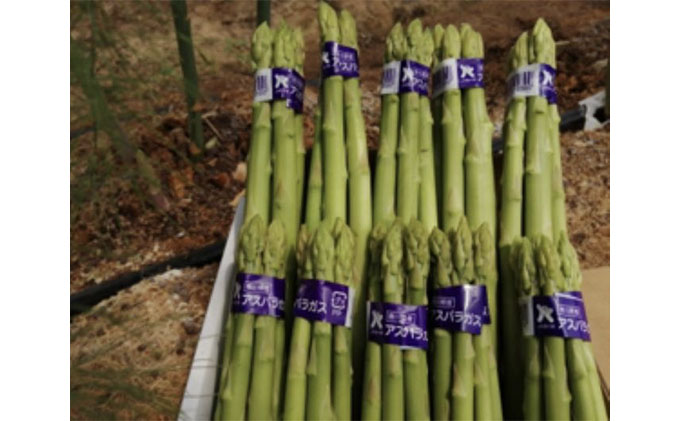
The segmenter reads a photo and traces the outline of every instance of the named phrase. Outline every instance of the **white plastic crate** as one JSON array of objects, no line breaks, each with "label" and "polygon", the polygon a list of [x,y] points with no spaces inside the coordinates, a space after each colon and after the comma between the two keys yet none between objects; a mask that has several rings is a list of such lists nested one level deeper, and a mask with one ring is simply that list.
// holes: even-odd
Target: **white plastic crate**
[{"label": "white plastic crate", "polygon": [[243,223],[245,207],[245,200],[241,199],[236,210],[222,257],[220,263],[198,342],[196,348],[180,408],[178,420],[211,420],[214,396],[216,392],[216,383],[219,379],[220,345],[225,319],[228,313],[225,309],[226,303],[231,302],[231,294],[236,270],[235,257],[238,233]]}]

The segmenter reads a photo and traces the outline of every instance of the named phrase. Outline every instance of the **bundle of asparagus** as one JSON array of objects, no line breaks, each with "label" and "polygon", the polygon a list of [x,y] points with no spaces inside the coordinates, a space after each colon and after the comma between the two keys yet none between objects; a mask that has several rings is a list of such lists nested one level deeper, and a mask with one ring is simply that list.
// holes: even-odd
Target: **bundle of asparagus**
[{"label": "bundle of asparagus", "polygon": [[366,346],[361,419],[430,419],[427,350],[427,281],[429,269],[429,234],[438,224],[432,127],[433,122],[428,95],[429,73],[434,45],[431,29],[423,29],[421,22],[417,19],[409,24],[405,35],[400,23],[393,27],[386,41],[385,64],[383,79],[380,142],[376,167],[374,219],[375,225],[369,240],[369,298],[370,304],[369,341]]},{"label": "bundle of asparagus", "polygon": [[[240,232],[237,254],[238,273],[231,311],[225,325],[225,338],[218,398],[214,415],[214,419],[239,420],[246,419],[269,420],[278,418],[286,340],[284,314],[284,302],[290,302],[295,280],[294,251],[293,246],[296,241],[301,200],[298,167],[286,164],[303,158],[298,158],[302,134],[300,128],[301,96],[304,83],[296,69],[301,70],[304,56],[301,32],[290,28],[284,23],[273,33],[265,23],[260,25],[253,36],[252,51],[253,64],[258,81],[253,109],[253,129],[248,161],[249,173],[247,181],[245,223]],[[278,92],[272,79],[273,74],[287,78],[289,89]],[[275,186],[274,195],[270,194],[272,185]],[[293,309],[288,305],[288,314]]]},{"label": "bundle of asparagus", "polygon": [[[344,9],[339,15],[327,4],[322,1],[319,6],[319,16],[322,38],[322,81],[321,104],[316,116],[316,130],[307,189],[305,224],[300,230],[297,250],[299,285],[296,296],[287,375],[283,418],[288,420],[311,419],[352,419],[352,373],[360,370],[365,339],[364,314],[367,240],[372,226],[370,209],[371,203],[370,177],[364,120],[361,113],[361,97],[358,80],[358,46],[354,18]],[[347,208],[347,189],[350,197]]]},{"label": "bundle of asparagus", "polygon": [[435,149],[441,151],[437,182],[440,186],[442,231],[431,238],[434,261],[442,261],[440,248],[445,248],[443,238],[449,237],[453,255],[451,274],[447,276],[440,274],[434,279],[432,312],[434,316],[432,359],[435,368],[431,381],[433,392],[433,415],[435,419],[501,419],[502,415],[495,349],[496,298],[495,216],[495,198],[491,143],[493,128],[487,115],[482,78],[483,66],[483,46],[481,36],[468,25],[463,23],[460,34],[454,25],[434,27],[435,53],[434,99],[433,104]]},{"label": "bundle of asparagus", "polygon": [[[503,344],[504,365],[503,380],[506,415],[514,419],[565,419],[606,420],[607,416],[589,338],[580,288],[581,278],[576,255],[568,239],[562,182],[559,123],[554,86],[555,46],[550,29],[543,20],[539,18],[530,34],[521,34],[511,52],[509,64],[512,99],[506,116],[503,178],[502,182],[501,229],[499,246],[502,278]],[[517,341],[521,339],[522,346],[518,348]]]}]

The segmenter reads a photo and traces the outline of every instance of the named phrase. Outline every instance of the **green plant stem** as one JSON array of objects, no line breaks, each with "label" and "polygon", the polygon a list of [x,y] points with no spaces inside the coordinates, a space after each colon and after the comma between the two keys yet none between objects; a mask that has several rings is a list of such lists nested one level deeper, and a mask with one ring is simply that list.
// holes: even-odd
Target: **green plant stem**
[{"label": "green plant stem", "polygon": [[[541,340],[534,336],[523,336],[524,357],[523,370],[524,376],[523,387],[522,418],[526,420],[543,420],[542,386],[541,379]],[[511,250],[510,259],[513,271],[513,277],[520,300],[526,302],[539,293],[534,256],[534,250],[531,242],[526,236],[516,241]]]},{"label": "green plant stem", "polygon": [[[472,335],[466,332],[453,331],[452,335],[453,347],[452,382],[451,386],[452,406],[452,420],[470,420],[475,419],[475,384],[474,369],[476,356]],[[462,216],[456,229],[449,232],[452,249],[453,264],[454,269],[451,283],[455,286],[469,284],[474,276],[472,237],[466,217]]]},{"label": "green plant stem", "polygon": [[[521,347],[517,343],[522,337],[517,301],[518,299],[510,259],[511,246],[522,236],[522,212],[524,157],[524,138],[526,130],[526,98],[518,97],[511,100],[505,120],[504,129],[503,168],[501,179],[502,198],[500,216],[500,235],[499,239],[501,310],[501,359],[503,370],[502,375],[504,414],[511,419],[520,419],[522,415],[522,366],[516,362],[522,361]],[[509,55],[509,69],[510,73],[527,64],[528,58],[528,37],[526,31],[518,38]]]},{"label": "green plant stem", "polygon": [[[277,383],[280,379],[274,375],[277,355],[277,349],[282,349],[277,342],[276,328],[278,320],[270,316],[256,316],[254,327],[254,344],[252,369],[247,415],[248,420],[267,420],[278,419],[278,407],[271,402],[279,400],[274,393],[280,390],[272,386],[272,380]],[[278,220],[274,220],[268,228],[263,256],[263,274],[282,278],[285,274],[285,235],[282,223]]]},{"label": "green plant stem", "polygon": [[[312,328],[312,338],[307,369],[307,385],[306,420],[329,420],[333,418],[333,414],[331,392],[332,326],[326,322],[314,321]],[[335,253],[334,240],[329,229],[326,224],[320,224],[313,236],[310,251],[315,279],[334,281]]]},{"label": "green plant stem", "polygon": [[[302,208],[304,184],[305,157],[306,151],[304,136],[304,113],[294,113],[294,126],[297,149],[296,170],[296,200],[297,210],[296,218],[299,224],[302,217]],[[297,27],[293,29],[293,36],[295,47],[295,63],[294,68],[300,75],[304,77],[304,62],[305,58],[304,39],[301,29]]]},{"label": "green plant stem", "polygon": [[[322,114],[322,141],[323,163],[322,167],[324,175],[323,204],[324,218],[333,221],[338,218],[345,221],[346,215],[347,175],[345,141],[343,118],[343,76],[333,76],[322,79],[322,99],[323,103]],[[339,27],[336,13],[331,6],[322,1],[319,5],[319,19],[323,44],[330,41],[339,42],[340,38]]]},{"label": "green plant stem", "polygon": [[204,143],[201,115],[194,109],[197,100],[200,96],[191,31],[191,25],[187,10],[187,5],[185,0],[172,0],[170,4],[172,12],[180,59],[180,64],[182,69],[185,95],[187,104],[189,132],[190,137],[199,149],[203,149]]},{"label": "green plant stem", "polygon": [[[396,157],[400,108],[399,106],[399,94],[387,94],[381,96],[381,112],[379,145],[376,162],[373,210],[373,223],[377,224],[381,222],[391,222],[395,215],[397,162]],[[385,63],[403,59],[405,53],[406,43],[401,23],[397,23],[392,28],[386,40]]]},{"label": "green plant stem", "polygon": [[315,129],[314,134],[314,143],[312,149],[310,168],[308,176],[306,201],[305,222],[309,230],[314,231],[321,221],[322,215],[322,199],[323,179],[322,164],[321,113],[321,107],[317,107],[314,116]]},{"label": "green plant stem", "polygon": [[[406,230],[404,239],[406,256],[405,265],[407,279],[406,298],[406,303],[410,305],[427,306],[427,282],[429,271],[430,254],[428,241],[430,232],[424,224],[414,219]],[[429,420],[430,416],[427,355],[427,351],[422,349],[407,349],[403,351],[406,418],[412,420]]]},{"label": "green plant stem", "polygon": [[[433,410],[432,415],[435,420],[451,420],[451,381],[453,356],[452,351],[452,335],[448,330],[440,328],[434,328],[432,342],[432,370],[433,376],[432,392]],[[434,269],[434,286],[436,289],[450,287],[453,268],[451,246],[446,234],[442,231],[435,228],[430,235],[429,241]]]},{"label": "green plant stem", "polygon": [[[285,388],[284,410],[282,419],[288,421],[300,420],[305,419],[307,384],[307,370],[311,333],[311,324],[309,320],[297,316],[294,320],[290,345]],[[298,279],[308,279],[313,277],[313,272],[310,247],[311,235],[307,225],[303,225],[300,229],[296,251],[298,274]]]},{"label": "green plant stem", "polygon": [[[378,421],[381,417],[381,344],[372,341],[368,341],[366,346],[365,355],[364,374],[362,391],[361,410],[361,419],[368,421]],[[367,279],[368,285],[368,300],[372,302],[382,302],[382,283],[380,277],[380,261],[382,249],[387,229],[385,223],[380,223],[375,225],[370,235],[368,244],[369,256]]]},{"label": "green plant stem", "polygon": [[[333,353],[332,376],[332,398],[334,419],[348,421],[352,419],[352,382],[351,329],[345,326],[334,325],[333,330]],[[352,269],[354,265],[355,251],[355,245],[354,232],[338,218],[332,232],[335,239],[335,260],[334,281],[339,284],[351,286],[353,281]]]},{"label": "green plant stem", "polygon": [[[419,94],[414,92],[400,94],[400,123],[398,147],[397,153],[399,158],[398,162],[397,185],[397,216],[407,223],[413,218],[418,218],[419,164],[418,159],[419,129],[419,109],[420,105]],[[407,32],[408,50],[406,56],[408,60],[416,61],[420,60],[420,50],[423,39],[422,23],[417,18],[408,25]]]},{"label": "green plant stem", "polygon": [[[398,345],[383,344],[381,351],[382,368],[381,372],[382,378],[381,382],[382,396],[382,420],[405,420],[404,399],[404,373],[402,351]],[[383,292],[383,301],[398,304],[403,302],[404,288],[404,275],[402,267],[403,249],[402,233],[403,228],[398,219],[389,230],[385,238],[381,259]]]},{"label": "green plant stem", "polygon": [[[356,252],[354,260],[355,266],[350,272],[354,273],[350,286],[355,287],[355,299],[352,332],[352,365],[355,373],[363,373],[364,352],[366,345],[366,267],[367,243],[372,224],[371,183],[371,175],[368,158],[365,123],[362,113],[361,94],[358,78],[349,78],[344,80],[344,113],[349,185],[349,226],[356,236]],[[342,10],[339,17],[342,44],[354,48],[358,51],[359,47],[357,42],[356,25],[354,19],[348,11]],[[354,387],[355,403],[360,401],[361,382]],[[337,405],[335,404],[337,417]]]},{"label": "green plant stem", "polygon": [[[461,218],[465,213],[465,169],[464,165],[466,140],[464,130],[462,108],[462,95],[460,90],[450,90],[442,94],[441,118],[440,122],[442,130],[442,209],[441,213],[443,230],[447,233],[457,228]],[[447,25],[442,41],[441,59],[460,58],[461,43],[459,34],[455,26]]]},{"label": "green plant stem", "polygon": [[[234,327],[233,348],[226,378],[226,384],[221,388],[220,397],[223,411],[217,418],[227,420],[244,420],[246,415],[246,401],[249,388],[252,358],[253,342],[254,314],[238,313],[234,315]],[[256,215],[244,225],[240,234],[239,245],[237,253],[237,264],[241,272],[258,274],[262,272],[262,255],[265,245],[265,224],[259,215]]]}]

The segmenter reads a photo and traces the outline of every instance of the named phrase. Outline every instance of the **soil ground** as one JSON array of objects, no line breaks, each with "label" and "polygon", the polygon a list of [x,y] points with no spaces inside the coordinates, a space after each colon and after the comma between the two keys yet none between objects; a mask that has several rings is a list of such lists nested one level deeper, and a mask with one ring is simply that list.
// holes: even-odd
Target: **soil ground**
[{"label": "soil ground", "polygon": [[[110,31],[114,47],[98,51],[94,69],[127,136],[148,156],[161,181],[161,196],[151,199],[139,186],[129,168],[109,153],[110,141],[105,134],[92,131],[88,105],[76,83],[71,85],[71,292],[226,237],[238,197],[243,193],[250,128],[252,92],[248,44],[255,22],[255,1],[188,3],[203,99],[196,108],[203,113],[205,138],[213,145],[199,160],[192,159],[192,149],[186,133],[186,112],[178,64],[176,42],[168,5],[162,2],[97,2],[101,27]],[[173,271],[143,281],[97,306],[91,313],[71,319],[72,418],[135,418],[166,419],[175,417],[217,266],[209,265],[202,268]],[[330,2],[353,13],[358,25],[364,114],[370,146],[375,149],[378,136],[379,88],[385,35],[395,21],[406,22],[418,16],[426,25],[468,22],[483,35],[485,44],[485,82],[489,112],[497,128],[501,127],[505,103],[505,55],[517,36],[541,15],[551,27],[557,43],[558,107],[563,111],[574,108],[578,101],[603,89],[609,50],[609,2],[366,1],[353,0]],[[609,129],[562,134],[562,151],[570,233],[584,268],[609,265]],[[315,1],[273,2],[271,13],[275,26],[283,19],[303,29],[307,48],[305,109],[307,142],[311,141],[313,128],[311,116],[317,100],[319,71],[318,34]],[[72,3],[72,38],[87,45],[93,34],[91,23],[81,12],[82,3]]]}]

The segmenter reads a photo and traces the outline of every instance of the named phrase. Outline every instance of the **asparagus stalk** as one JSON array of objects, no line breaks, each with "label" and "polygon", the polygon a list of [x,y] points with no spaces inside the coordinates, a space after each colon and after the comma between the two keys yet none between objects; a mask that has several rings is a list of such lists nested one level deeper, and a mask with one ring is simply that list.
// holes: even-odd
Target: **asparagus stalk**
[{"label": "asparagus stalk", "polygon": [[[306,150],[304,136],[304,113],[294,114],[295,136],[297,147],[296,172],[296,190],[297,220],[299,224],[302,216],[302,209],[304,182],[305,156]],[[304,37],[300,27],[293,28],[293,40],[295,48],[295,56],[294,69],[302,76],[304,76],[304,62],[305,58],[304,41]]]},{"label": "asparagus stalk", "polygon": [[[382,379],[381,383],[382,393],[382,420],[403,420],[405,415],[404,406],[404,378],[402,358],[402,352],[399,346],[390,344],[383,344],[381,352],[382,366],[381,373]],[[397,219],[386,235],[381,257],[381,266],[383,286],[383,301],[398,304],[403,302],[404,288],[404,275],[402,267],[403,249],[402,235],[403,231],[402,223]]]},{"label": "asparagus stalk", "polygon": [[[285,301],[286,313],[286,319],[292,321],[292,308],[295,292],[295,267],[294,250],[299,223],[296,213],[296,166],[290,164],[296,162],[297,141],[295,135],[294,111],[286,106],[286,100],[274,101],[272,114],[274,130],[274,142],[273,164],[274,170],[272,183],[274,190],[272,198],[272,219],[278,219],[282,222],[286,235],[286,297]],[[274,66],[292,68],[295,62],[295,55],[292,31],[284,22],[277,31],[274,42]]]},{"label": "asparagus stalk", "polygon": [[305,222],[310,230],[315,230],[321,220],[322,214],[322,193],[323,183],[322,160],[322,154],[321,123],[322,119],[321,114],[321,107],[317,107],[315,111],[314,118],[315,129],[314,134],[314,143],[312,149],[310,168],[308,176],[306,201]]},{"label": "asparagus stalk", "polygon": [[[520,380],[522,376],[522,367],[517,362],[522,360],[520,348],[516,342],[521,336],[521,330],[517,304],[517,297],[510,259],[511,246],[522,236],[522,197],[524,162],[524,137],[526,130],[526,100],[523,96],[511,100],[505,120],[504,129],[503,171],[501,176],[502,194],[499,243],[501,287],[502,359],[503,375],[502,377],[504,412],[510,419],[522,419],[522,389]],[[508,68],[509,74],[528,63],[528,36],[526,32],[518,38],[509,55]]]},{"label": "asparagus stalk", "polygon": [[[380,344],[370,341],[366,345],[364,370],[361,419],[368,421],[378,421],[381,417],[381,360],[380,358],[381,348]],[[373,226],[368,243],[369,256],[367,277],[368,287],[367,295],[370,302],[382,302],[382,284],[380,274],[380,258],[387,229],[385,223],[379,223]]]},{"label": "asparagus stalk", "polygon": [[[476,87],[463,90],[465,135],[467,140],[465,151],[465,208],[471,230],[476,231],[485,221],[488,225],[494,244],[496,239],[496,209],[495,186],[491,143],[493,132],[493,126],[488,117],[484,92],[483,88]],[[498,321],[496,301],[498,276],[495,256],[491,261],[490,276],[487,281],[487,289],[491,322],[489,326],[492,346],[495,353]],[[484,51],[482,37],[467,24],[463,24],[461,28],[462,54],[463,58],[484,58]]]},{"label": "asparagus stalk", "polygon": [[[246,181],[246,199],[245,222],[258,213],[264,221],[269,221],[271,162],[271,104],[267,102],[253,102],[253,110],[251,140],[247,164],[250,171]],[[252,39],[251,56],[253,69],[257,70],[271,67],[272,61],[272,50],[273,34],[265,21],[255,31]]]},{"label": "asparagus stalk", "polygon": [[[525,235],[532,237],[542,234],[552,239],[552,213],[551,206],[546,206],[547,203],[551,203],[551,154],[549,116],[549,111],[547,99],[539,96],[532,96],[527,99],[527,117],[528,123],[526,135],[526,154],[524,182],[526,191],[525,208]],[[530,63],[546,62],[554,53],[554,43],[549,29],[543,20],[539,19],[536,23],[529,38],[529,59]]]},{"label": "asparagus stalk", "polygon": [[[427,306],[427,282],[430,258],[428,240],[430,231],[424,224],[417,220],[412,220],[405,232],[404,239],[406,283],[406,303],[410,305]],[[427,351],[422,349],[406,349],[403,356],[404,366],[405,403],[407,420],[430,420]],[[429,103],[427,108],[429,113]]]},{"label": "asparagus stalk", "polygon": [[[433,331],[432,362],[433,382],[432,388],[433,402],[433,419],[438,420],[451,420],[451,402],[450,398],[452,361],[452,336],[448,330],[436,327]],[[450,287],[453,268],[452,259],[451,244],[443,231],[435,228],[430,235],[429,240],[430,251],[434,267],[433,279],[435,289]]]},{"label": "asparagus stalk", "polygon": [[[346,203],[347,181],[346,154],[344,140],[343,107],[343,76],[332,76],[323,79],[322,92],[323,103],[322,116],[323,161],[324,185],[323,193],[324,213],[324,218],[333,221],[337,218],[346,219]],[[323,42],[340,41],[340,32],[336,13],[332,7],[322,1],[319,5],[319,19],[322,38]]]},{"label": "asparagus stalk", "polygon": [[[474,370],[475,350],[473,346],[473,339],[471,334],[466,332],[452,332],[453,348],[453,357],[451,395],[452,399],[452,420],[470,420],[475,419]],[[474,276],[474,269],[472,251],[472,237],[466,217],[462,216],[456,229],[449,233],[452,246],[452,258],[454,265],[452,280],[454,286],[469,284]]]},{"label": "asparagus stalk", "polygon": [[[596,400],[602,401],[598,386],[594,391],[591,387],[589,375],[589,363],[584,341],[576,338],[566,338],[565,340],[568,376],[570,389],[573,395],[572,407],[574,420],[607,420],[606,413],[603,418],[598,418],[596,411]],[[560,235],[557,249],[561,262],[561,273],[564,278],[564,286],[567,291],[580,291],[582,280],[578,266],[578,260],[573,249],[564,232]]]},{"label": "asparagus stalk", "polygon": [[[442,127],[441,123],[442,113],[442,95],[432,99],[431,110],[433,121],[433,127],[432,132],[433,140],[434,162],[434,167],[436,184],[437,200],[438,205],[442,206],[442,155]],[[433,34],[434,50],[432,56],[433,69],[437,67],[441,61],[442,41],[445,31],[444,27],[440,24],[436,24],[432,32]]]},{"label": "asparagus stalk", "polygon": [[[400,94],[400,122],[398,152],[399,160],[397,178],[397,214],[406,224],[413,218],[418,218],[418,201],[419,179],[418,156],[419,109],[420,105],[419,95],[416,91]],[[407,28],[407,45],[406,60],[418,61],[421,57],[420,52],[424,38],[422,24],[419,19],[414,19]]]},{"label": "asparagus stalk", "polygon": [[[465,213],[465,171],[464,162],[466,141],[464,130],[462,108],[462,98],[460,90],[445,91],[441,96],[441,112],[442,174],[442,226],[445,233],[455,229],[459,226],[460,220]],[[442,40],[441,60],[452,58],[460,58],[461,46],[460,36],[455,26],[448,24]]]},{"label": "asparagus stalk", "polygon": [[[474,335],[473,342],[475,349],[475,419],[488,419],[499,420],[503,419],[501,406],[500,392],[495,354],[491,346],[490,327],[486,325],[481,328],[481,335]],[[494,277],[494,244],[488,224],[484,222],[475,233],[473,240],[475,276],[475,282],[479,285],[487,285],[488,281]]]},{"label": "asparagus stalk", "polygon": [[[522,411],[524,420],[543,420],[542,388],[541,379],[541,358],[540,353],[541,343],[540,339],[534,336],[523,336],[524,359],[523,370],[524,375]],[[528,238],[524,237],[515,242],[511,250],[510,260],[513,266],[514,275],[513,279],[516,283],[516,287],[520,300],[526,301],[539,293],[539,288],[536,275],[536,266],[534,260],[534,249],[531,242]]]},{"label": "asparagus stalk", "polygon": [[[434,227],[438,226],[437,189],[437,181],[435,175],[433,141],[433,118],[431,112],[431,104],[428,96],[420,96],[419,119],[419,176],[420,182],[418,206],[418,219],[423,223],[428,235]],[[426,66],[431,67],[434,47],[434,41],[432,32],[429,28],[424,31],[422,43],[419,52],[420,56],[418,61]]]},{"label": "asparagus stalk", "polygon": [[[260,215],[263,222],[269,220],[271,162],[271,105],[267,102],[253,102],[253,121],[250,148],[248,156],[248,167],[252,170],[246,182],[246,203],[245,220],[249,221],[254,215]],[[252,38],[251,54],[253,71],[270,67],[272,60],[272,47],[273,35],[267,24],[263,22],[255,31]],[[220,388],[224,388],[228,373],[233,346],[234,330],[234,316],[228,315],[225,327],[225,339],[220,380]],[[215,415],[218,419],[223,414],[222,399],[218,399]]]},{"label": "asparagus stalk", "polygon": [[[227,420],[244,420],[246,413],[246,400],[249,387],[253,346],[253,335],[254,315],[243,313],[234,314],[234,331],[233,346],[225,384],[220,395],[222,402],[222,413],[216,418]],[[240,236],[237,254],[237,264],[240,271],[255,274],[262,273],[262,254],[265,244],[265,224],[259,214],[255,214],[243,227]]]},{"label": "asparagus stalk", "polygon": [[[382,96],[379,147],[377,155],[375,174],[375,185],[374,189],[375,199],[373,203],[373,221],[376,225],[381,222],[391,222],[395,214],[395,191],[397,167],[396,162],[396,155],[399,119],[399,94],[387,94]],[[386,40],[385,63],[397,60],[401,60],[405,57],[406,41],[401,24],[397,22],[391,30]]]},{"label": "asparagus stalk", "polygon": [[[543,366],[542,375],[544,391],[545,420],[570,420],[570,396],[567,379],[565,348],[564,338],[559,337],[547,336],[542,339],[543,345]],[[549,296],[564,291],[564,279],[560,270],[560,260],[552,243],[546,236],[534,237],[535,256],[539,283],[543,294]]]},{"label": "asparagus stalk", "polygon": [[[347,159],[349,179],[349,226],[356,236],[356,251],[353,271],[355,276],[350,285],[354,287],[356,291],[352,332],[352,365],[357,373],[363,373],[364,352],[366,341],[366,267],[367,243],[372,224],[371,187],[371,175],[369,166],[365,124],[362,113],[361,94],[358,78],[349,78],[344,80],[344,111],[346,134]],[[351,14],[345,10],[340,12],[339,21],[342,44],[358,50],[356,24]],[[360,401],[361,393],[360,383],[354,390],[356,403]]]},{"label": "asparagus stalk", "polygon": [[[305,419],[307,384],[307,369],[311,330],[311,323],[306,318],[296,317],[293,323],[293,328],[291,337],[286,379],[285,396],[283,419],[289,421]],[[312,264],[310,246],[312,235],[306,225],[302,225],[299,232],[296,252],[298,275],[299,279],[305,279],[312,278],[314,274]],[[310,180],[314,172],[310,171]]]},{"label": "asparagus stalk", "polygon": [[[349,327],[334,325],[333,331],[332,401],[335,420],[352,420],[351,394],[352,390],[351,342],[351,331]],[[355,237],[351,229],[338,218],[333,228],[333,235],[335,239],[335,258],[334,281],[339,284],[352,286],[352,269],[354,264],[355,250]]]},{"label": "asparagus stalk", "polygon": [[[329,322],[314,321],[312,329],[312,336],[307,371],[307,385],[306,420],[329,420],[333,418],[331,395],[331,357],[332,329]],[[335,255],[334,239],[327,224],[320,224],[311,241],[309,253],[311,257],[313,270],[315,278],[330,281],[334,281]]]},{"label": "asparagus stalk", "polygon": [[[278,418],[277,408],[271,403],[279,399],[273,394],[280,389],[272,387],[272,379],[278,383],[278,378],[274,376],[277,349],[282,349],[277,342],[285,338],[276,338],[276,330],[277,320],[270,316],[256,316],[254,327],[255,337],[251,379],[247,415],[248,420],[270,420]],[[285,235],[282,223],[278,220],[274,220],[267,229],[263,259],[263,274],[278,277],[285,277]]]}]

